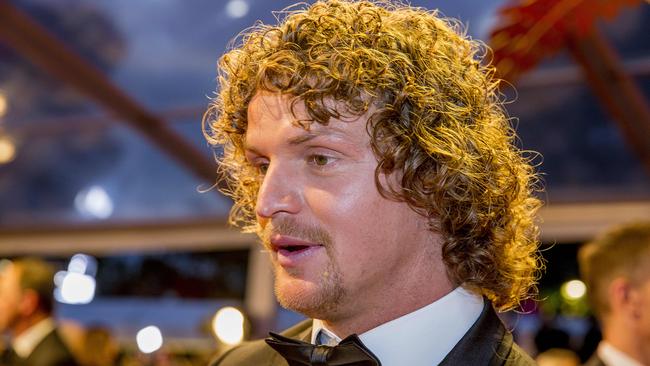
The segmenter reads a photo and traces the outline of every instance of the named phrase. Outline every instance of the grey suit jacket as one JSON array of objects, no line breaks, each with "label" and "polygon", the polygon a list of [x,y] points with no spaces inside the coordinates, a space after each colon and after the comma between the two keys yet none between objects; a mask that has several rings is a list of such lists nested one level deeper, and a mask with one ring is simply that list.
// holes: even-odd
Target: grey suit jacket
[{"label": "grey suit jacket", "polygon": [[[513,342],[512,336],[505,328],[490,304],[487,301],[479,318],[452,350],[439,365],[447,366],[458,365],[520,366],[535,365],[534,361]],[[259,340],[243,344],[228,351],[213,361],[212,366],[288,366],[284,358],[267,345],[263,340]],[[298,324],[282,333],[285,336],[309,342],[311,334],[312,321],[308,320]]]},{"label": "grey suit jacket", "polygon": [[56,331],[52,331],[38,344],[27,358],[23,359],[14,354],[9,357],[2,360],[2,366],[18,366],[78,366],[78,364]]}]

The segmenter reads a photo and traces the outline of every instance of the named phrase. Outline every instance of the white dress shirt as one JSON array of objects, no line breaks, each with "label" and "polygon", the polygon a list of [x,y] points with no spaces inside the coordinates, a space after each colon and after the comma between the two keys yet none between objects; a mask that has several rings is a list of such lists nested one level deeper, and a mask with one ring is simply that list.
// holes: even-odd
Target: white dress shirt
[{"label": "white dress shirt", "polygon": [[56,329],[52,318],[48,317],[37,323],[23,332],[12,341],[12,347],[18,356],[24,359],[28,357],[40,342],[50,333]]},{"label": "white dress shirt", "polygon": [[[358,336],[364,345],[376,355],[384,366],[433,366],[439,364],[478,319],[484,306],[484,299],[458,286],[456,289],[438,300],[415,311],[383,324]],[[332,332],[326,329],[322,321],[314,319],[313,323],[311,340],[315,345],[317,335],[322,331],[338,343],[342,340]]]},{"label": "white dress shirt", "polygon": [[644,366],[643,364],[632,358],[615,347],[609,343],[605,341],[601,341],[597,349],[597,354],[600,359],[608,366]]}]

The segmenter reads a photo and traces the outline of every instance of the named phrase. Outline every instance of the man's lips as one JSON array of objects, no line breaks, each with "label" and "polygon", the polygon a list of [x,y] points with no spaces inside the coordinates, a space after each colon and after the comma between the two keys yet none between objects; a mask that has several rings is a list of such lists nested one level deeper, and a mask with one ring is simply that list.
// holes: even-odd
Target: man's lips
[{"label": "man's lips", "polygon": [[279,265],[286,268],[302,266],[306,264],[317,255],[323,247],[323,245],[289,236],[279,235],[272,235],[270,239],[271,248],[276,255],[275,257]]},{"label": "man's lips", "polygon": [[272,235],[270,239],[271,249],[276,252],[280,250],[287,250],[291,252],[299,250],[306,249],[312,247],[323,246],[320,244],[285,235],[276,234]]}]

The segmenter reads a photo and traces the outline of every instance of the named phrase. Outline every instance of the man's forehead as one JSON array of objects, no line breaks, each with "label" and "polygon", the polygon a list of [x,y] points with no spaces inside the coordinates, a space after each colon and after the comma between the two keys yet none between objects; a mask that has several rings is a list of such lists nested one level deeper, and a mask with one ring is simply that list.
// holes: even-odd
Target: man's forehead
[{"label": "man's forehead", "polygon": [[248,107],[248,126],[246,134],[247,146],[250,139],[254,140],[258,137],[266,137],[250,132],[253,130],[261,132],[266,127],[284,124],[294,127],[287,131],[284,140],[291,145],[298,145],[319,137],[345,138],[357,134],[359,128],[365,130],[365,124],[367,120],[364,115],[356,116],[345,116],[340,119],[332,118],[325,123],[312,119],[307,112],[304,103],[300,100],[295,100],[295,97],[266,92],[260,92],[255,95]]},{"label": "man's forehead", "polygon": [[288,137],[287,135],[287,141],[291,144],[299,144],[321,136],[339,136],[343,137],[349,135],[349,129],[345,127],[344,122],[336,121],[331,121],[327,124],[323,124],[318,122],[312,121],[306,126],[301,125],[297,120],[296,122],[298,129]]},{"label": "man's forehead", "polygon": [[[292,98],[288,95],[284,95],[279,93],[275,93],[264,91],[258,91],[251,99],[247,107],[248,120],[255,120],[263,118],[269,118],[278,119],[291,112],[291,106]],[[303,105],[297,105],[294,110],[298,108],[304,109]]]},{"label": "man's forehead", "polygon": [[[282,138],[282,142],[289,147],[293,146],[297,147],[313,140],[325,139],[335,141],[345,142],[353,139],[354,133],[340,124],[348,122],[335,121],[334,123],[323,124],[318,122],[312,122],[306,126],[296,121],[293,126]],[[245,137],[244,149],[256,151],[256,145],[263,142],[268,137],[260,133],[250,133],[250,128]]]},{"label": "man's forehead", "polygon": [[[304,100],[294,95],[262,90],[256,92],[250,101],[247,107],[248,120],[273,119],[280,119],[289,118],[299,125],[308,128],[315,124],[324,127],[328,126],[330,122],[316,121],[309,115]],[[352,122],[367,114],[368,111],[375,110],[377,106],[373,104],[369,104],[366,112],[355,113],[351,111],[346,102],[341,100],[339,101],[326,97],[318,102],[322,107],[331,111],[338,117],[333,120]]]}]

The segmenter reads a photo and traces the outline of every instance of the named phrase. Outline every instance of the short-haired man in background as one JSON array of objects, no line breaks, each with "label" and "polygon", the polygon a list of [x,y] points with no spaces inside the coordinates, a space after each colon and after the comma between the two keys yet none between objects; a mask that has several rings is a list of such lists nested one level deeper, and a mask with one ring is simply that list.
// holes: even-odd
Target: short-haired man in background
[{"label": "short-haired man in background", "polygon": [[0,333],[8,333],[12,342],[0,360],[0,364],[12,366],[76,366],[77,363],[57,332],[52,316],[53,304],[53,280],[54,272],[52,266],[39,259],[26,258],[12,261],[4,260],[0,262]]},{"label": "short-haired man in background", "polygon": [[329,0],[285,12],[279,25],[259,25],[244,33],[241,44],[220,59],[220,91],[204,121],[209,139],[224,150],[220,164],[234,200],[230,221],[259,235],[274,264],[276,297],[283,306],[313,318],[280,335],[237,347],[217,360],[216,365],[382,365],[386,366],[477,365],[528,365],[534,362],[516,346],[492,309],[511,309],[528,295],[538,273],[537,229],[532,220],[540,202],[532,194],[535,175],[528,161],[514,145],[515,135],[500,104],[492,68],[481,63],[482,45],[465,37],[456,22],[427,10],[396,4]]},{"label": "short-haired man in background", "polygon": [[601,326],[603,338],[595,353],[586,364],[590,366],[650,366],[650,221],[618,227],[582,247],[579,253],[579,262],[582,277],[586,284],[593,310]]}]

